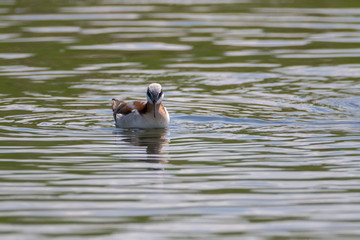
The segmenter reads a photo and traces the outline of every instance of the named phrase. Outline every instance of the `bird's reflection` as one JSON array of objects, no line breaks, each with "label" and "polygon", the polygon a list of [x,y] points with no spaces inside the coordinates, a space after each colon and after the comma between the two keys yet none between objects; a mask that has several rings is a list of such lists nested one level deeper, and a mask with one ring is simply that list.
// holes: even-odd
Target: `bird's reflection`
[{"label": "bird's reflection", "polygon": [[[131,129],[127,130],[123,129],[118,131],[113,132],[117,135],[117,140],[122,146],[124,142],[129,143],[133,146],[146,147],[146,159],[143,155],[135,160],[150,162],[153,163],[164,163],[168,162],[168,157],[167,153],[163,152],[162,149],[164,146],[168,144],[169,140],[164,137],[169,133],[166,129]],[[134,155],[139,156],[138,153]]]}]

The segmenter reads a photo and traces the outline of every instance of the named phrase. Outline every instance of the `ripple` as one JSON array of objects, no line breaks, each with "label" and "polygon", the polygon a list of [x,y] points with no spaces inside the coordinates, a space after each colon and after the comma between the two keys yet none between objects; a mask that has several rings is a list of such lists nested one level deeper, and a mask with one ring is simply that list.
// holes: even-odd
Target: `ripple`
[{"label": "ripple", "polygon": [[241,51],[228,51],[223,54],[226,56],[246,56],[263,55],[267,55],[270,53],[260,51],[258,50],[245,50]]},{"label": "ripple", "polygon": [[1,14],[8,13],[8,9],[4,8],[0,8],[0,12]]},{"label": "ripple", "polygon": [[129,51],[143,51],[154,50],[175,51],[184,51],[192,49],[192,47],[187,45],[172,44],[157,42],[143,42],[135,43],[137,42],[132,42],[130,43],[121,43],[103,44],[97,45],[77,46],[73,46],[69,47],[70,49],[81,50],[108,50]]},{"label": "ripple", "polygon": [[134,19],[138,18],[138,14],[127,13],[115,14],[98,14],[94,13],[96,14],[32,14],[14,15],[10,15],[0,16],[0,19],[6,20],[19,21],[47,21],[52,20],[61,21],[82,20],[108,19]]},{"label": "ripple", "polygon": [[75,33],[80,31],[81,29],[80,27],[66,26],[50,26],[46,27],[25,27],[24,30],[25,31],[36,33]]},{"label": "ripple", "polygon": [[342,111],[346,111],[359,115],[360,111],[360,97],[350,97],[346,98],[331,98],[323,99],[316,101],[320,104],[329,105],[329,106],[337,108],[341,110]]},{"label": "ripple", "polygon": [[3,21],[4,22],[0,22],[0,28],[5,28],[15,25],[15,24],[11,22],[7,22]]},{"label": "ripple", "polygon": [[162,37],[160,38],[173,37],[180,37],[186,35],[185,33],[175,33],[177,32],[172,33],[168,32],[170,33],[138,33],[120,34],[112,34],[111,37],[116,38],[151,38],[155,38]]},{"label": "ripple", "polygon": [[[49,74],[57,75],[72,74],[70,75],[76,74],[80,74],[87,73],[87,71],[36,71],[34,70],[39,70],[43,68],[29,68],[23,67],[25,68],[15,68],[11,70],[9,69],[8,68],[6,73],[0,73],[0,75],[7,76],[13,76],[32,75],[51,75]],[[30,72],[25,72],[27,71],[32,71]]]},{"label": "ripple", "polygon": [[71,37],[30,37],[28,38],[16,38],[4,40],[0,40],[0,44],[2,42],[10,43],[14,43],[19,42],[17,43],[25,42],[23,43],[32,42],[51,42],[68,43],[72,43],[76,41],[75,38]]},{"label": "ripple", "polygon": [[166,75],[168,72],[169,74],[171,70],[163,70],[159,69],[153,70],[149,70],[143,69],[145,70],[139,69],[126,69],[124,70],[106,70],[100,71],[101,73],[116,74],[135,74],[137,78],[138,76],[139,78],[139,74],[156,76],[161,75]]},{"label": "ripple", "polygon": [[58,111],[61,109],[55,108],[51,108],[41,107],[36,105],[20,104],[9,104],[11,105],[2,106],[0,107],[1,111],[19,110],[25,111],[38,112],[49,112]]},{"label": "ripple", "polygon": [[254,8],[255,11],[265,12],[272,13],[287,13],[291,12],[311,14],[315,14],[334,15],[347,15],[351,14],[360,15],[360,9],[358,8],[325,8],[327,9],[321,8]]},{"label": "ripple", "polygon": [[258,67],[271,68],[280,66],[279,64],[275,64],[257,63],[219,63],[207,64],[187,63],[181,63],[179,64],[167,64],[166,67],[173,68],[229,68],[248,67]]},{"label": "ripple", "polygon": [[345,77],[356,78],[360,77],[360,72],[359,65],[357,64],[342,64],[344,65],[332,66],[323,66],[319,67],[303,66],[294,66],[282,68],[275,69],[274,71],[284,73],[282,74],[291,75],[314,76],[337,77]]},{"label": "ripple", "polygon": [[274,40],[241,40],[237,39],[239,40],[227,40],[215,41],[215,44],[218,45],[240,46],[257,47],[276,47],[295,46],[301,46],[306,45],[310,43],[308,40],[280,40],[282,39]]},{"label": "ripple", "polygon": [[209,25],[209,23],[202,21],[196,21],[176,20],[138,20],[134,21],[91,21],[90,24],[96,26],[140,26],[161,27],[179,27],[184,26],[182,27],[199,26],[205,26]]},{"label": "ripple", "polygon": [[[196,3],[201,5],[206,4],[216,4],[214,5],[221,4],[227,4],[242,3],[246,3],[250,1],[248,0],[197,0]],[[148,2],[141,0],[102,0],[103,3],[108,4],[148,4]],[[193,2],[189,2],[187,1],[181,2],[174,0],[152,0],[151,3],[154,4],[159,4],[178,5],[190,5],[194,4]]]},{"label": "ripple", "polygon": [[20,34],[14,33],[9,33],[5,34],[0,34],[0,40],[5,40],[13,38],[20,36]]},{"label": "ripple", "polygon": [[150,32],[159,33],[163,32],[174,33],[178,33],[180,29],[173,28],[169,28],[151,27],[110,27],[106,28],[93,28],[83,29],[81,33],[86,34],[92,35],[97,34],[116,33],[117,32],[126,32],[145,33]]},{"label": "ripple", "polygon": [[8,65],[6,66],[0,66],[0,72],[9,72],[9,74],[11,74],[15,72],[19,72],[20,75],[22,73],[20,72],[33,71],[46,70],[49,68],[45,67],[33,67],[21,65]]},{"label": "ripple", "polygon": [[179,41],[188,42],[211,42],[215,39],[212,37],[183,37],[179,39],[181,40]]},{"label": "ripple", "polygon": [[0,58],[3,59],[19,59],[26,58],[34,56],[34,54],[26,53],[0,53]]},{"label": "ripple", "polygon": [[260,124],[275,124],[273,125],[280,124],[285,124],[294,123],[289,121],[288,122],[284,121],[283,122],[269,121],[265,121],[257,119],[243,119],[235,118],[220,116],[200,116],[190,115],[192,116],[184,115],[176,115],[173,119],[179,120],[183,120],[197,122],[199,123],[204,122],[208,123],[211,122],[217,122],[232,123],[245,124],[243,123]]},{"label": "ripple", "polygon": [[122,5],[124,6],[91,6],[71,7],[66,7],[60,8],[61,13],[62,12],[71,13],[97,13],[102,12],[106,13],[113,12],[145,12],[154,11],[156,7],[152,6],[126,6]]},{"label": "ripple", "polygon": [[170,75],[175,76],[194,76],[198,77],[198,80],[203,80],[203,84],[204,83],[211,85],[221,85],[234,84],[242,82],[243,83],[247,82],[260,81],[266,78],[275,78],[279,76],[278,74],[268,73],[247,73],[225,72],[211,72],[196,71],[192,72],[184,72],[170,73]]},{"label": "ripple", "polygon": [[111,63],[95,64],[85,65],[81,67],[75,69],[73,70],[80,71],[97,70],[106,69],[104,68],[121,67],[136,66],[138,67],[142,65],[140,63],[128,62],[122,62],[120,63]]},{"label": "ripple", "polygon": [[356,57],[360,55],[360,49],[353,49],[349,48],[351,49],[322,49],[300,50],[274,50],[273,53],[279,58],[339,58]]}]

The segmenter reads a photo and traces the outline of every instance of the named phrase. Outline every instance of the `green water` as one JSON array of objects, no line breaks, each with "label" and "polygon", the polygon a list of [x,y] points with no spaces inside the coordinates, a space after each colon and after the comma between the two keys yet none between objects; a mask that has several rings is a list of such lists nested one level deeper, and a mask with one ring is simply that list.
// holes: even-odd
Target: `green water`
[{"label": "green water", "polygon": [[[169,0],[29,1],[1,0],[0,8],[0,239],[356,239],[360,237],[360,113],[360,4],[356,1],[279,1],[225,0],[173,1]],[[164,103],[172,118],[167,130],[127,130],[114,128],[110,99],[145,100],[146,87],[153,82],[161,83],[165,93]]]}]

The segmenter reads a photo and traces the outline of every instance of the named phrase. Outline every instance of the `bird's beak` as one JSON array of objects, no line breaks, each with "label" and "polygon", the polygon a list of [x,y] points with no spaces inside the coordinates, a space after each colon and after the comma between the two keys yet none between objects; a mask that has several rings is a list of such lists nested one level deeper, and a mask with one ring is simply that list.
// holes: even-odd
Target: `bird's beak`
[{"label": "bird's beak", "polygon": [[153,104],[154,114],[154,118],[156,118],[156,107],[155,109],[156,104],[154,100]]}]

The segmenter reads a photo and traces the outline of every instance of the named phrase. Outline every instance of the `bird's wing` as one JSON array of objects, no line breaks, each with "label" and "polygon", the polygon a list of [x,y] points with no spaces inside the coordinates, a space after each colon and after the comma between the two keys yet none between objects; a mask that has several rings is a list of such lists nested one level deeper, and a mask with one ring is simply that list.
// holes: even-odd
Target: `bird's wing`
[{"label": "bird's wing", "polygon": [[146,102],[138,101],[127,102],[118,100],[116,99],[112,99],[112,108],[114,116],[115,119],[117,113],[118,114],[126,115],[134,111],[134,110],[140,112],[138,113],[142,113],[146,111]]}]

